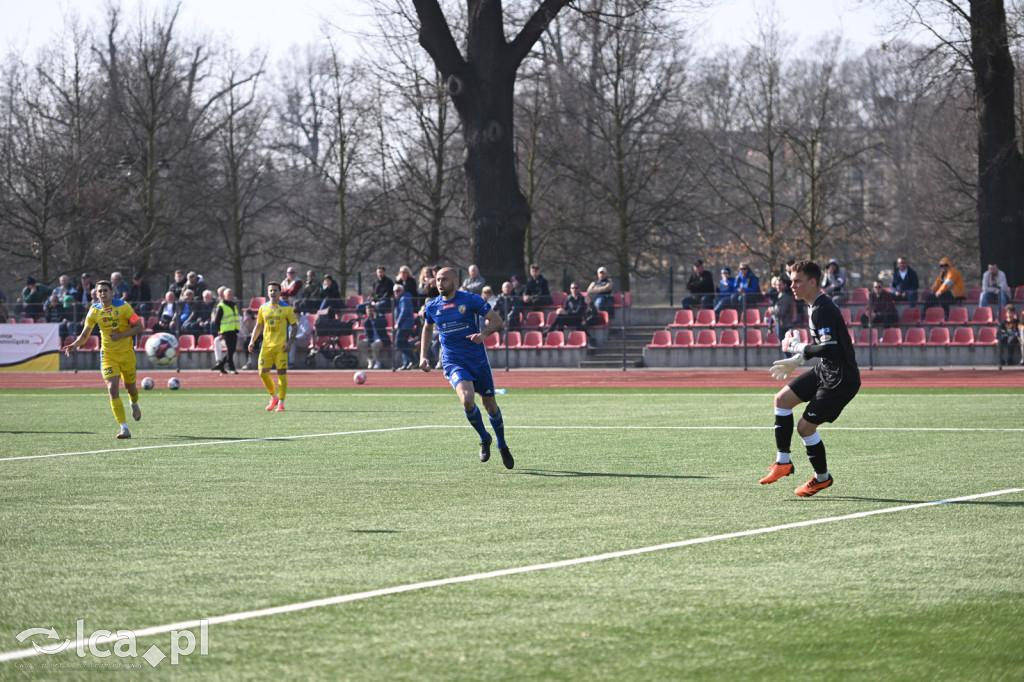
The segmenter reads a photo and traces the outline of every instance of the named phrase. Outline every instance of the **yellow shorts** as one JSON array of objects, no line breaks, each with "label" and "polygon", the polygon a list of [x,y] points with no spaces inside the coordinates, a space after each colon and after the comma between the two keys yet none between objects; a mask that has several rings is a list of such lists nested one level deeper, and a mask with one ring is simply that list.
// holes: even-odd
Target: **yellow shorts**
[{"label": "yellow shorts", "polygon": [[271,346],[263,345],[260,352],[258,360],[258,367],[260,372],[269,371],[274,368],[278,371],[287,370],[288,364],[288,353],[280,346]]},{"label": "yellow shorts", "polygon": [[120,375],[125,385],[132,384],[136,382],[136,358],[134,350],[126,352],[118,352],[112,353],[104,350],[101,354],[101,374],[105,380],[114,378]]}]

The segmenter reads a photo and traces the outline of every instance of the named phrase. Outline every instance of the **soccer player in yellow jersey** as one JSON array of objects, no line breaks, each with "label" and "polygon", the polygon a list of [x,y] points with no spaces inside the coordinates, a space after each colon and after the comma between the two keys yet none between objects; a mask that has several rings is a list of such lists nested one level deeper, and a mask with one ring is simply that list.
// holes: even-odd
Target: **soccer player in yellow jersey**
[{"label": "soccer player in yellow jersey", "polygon": [[[267,290],[268,301],[261,306],[257,313],[257,319],[248,348],[251,354],[254,350],[256,341],[263,335],[263,342],[258,361],[260,376],[271,398],[265,410],[283,412],[287,385],[288,352],[290,348],[290,339],[294,337],[297,320],[294,310],[289,303],[281,300],[281,285],[277,281],[268,283]],[[274,383],[269,373],[272,368],[276,369],[278,377],[278,387],[275,392]]]},{"label": "soccer player in yellow jersey", "polygon": [[132,416],[137,422],[141,418],[136,381],[136,358],[132,338],[144,331],[144,322],[125,301],[113,298],[113,289],[110,281],[102,280],[96,284],[97,303],[91,305],[84,321],[84,328],[77,338],[63,349],[66,355],[85,344],[94,326],[98,324],[101,336],[101,372],[108,389],[112,410],[120,426],[119,439],[130,439],[131,435],[127,425],[124,405],[119,393],[121,379],[130,396]]}]

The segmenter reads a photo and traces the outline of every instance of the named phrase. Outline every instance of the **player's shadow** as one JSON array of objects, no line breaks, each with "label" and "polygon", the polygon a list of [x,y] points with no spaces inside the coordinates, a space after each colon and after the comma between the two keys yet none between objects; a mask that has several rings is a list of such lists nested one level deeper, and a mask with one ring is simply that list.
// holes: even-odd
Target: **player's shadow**
[{"label": "player's shadow", "polygon": [[42,430],[1,430],[0,434],[20,435],[35,434],[45,434],[49,435],[54,434],[89,435],[94,435],[98,432],[84,431],[64,431]]},{"label": "player's shadow", "polygon": [[[251,441],[255,439],[251,437],[231,437],[204,435],[183,435],[179,434],[170,436],[169,438],[181,440],[202,441],[222,441],[226,442],[245,441]],[[266,441],[283,440],[289,440],[276,437],[268,437],[257,439]]]},{"label": "player's shadow", "polygon": [[600,477],[623,478],[656,479],[704,479],[709,477],[705,476],[683,475],[635,474],[602,472],[587,472],[539,469],[518,469],[511,472],[515,474],[548,477]]},{"label": "player's shadow", "polygon": [[351,529],[351,533],[368,534],[396,534],[402,531],[379,529]]},{"label": "player's shadow", "polygon": [[[924,504],[936,501],[932,500],[908,500],[852,496],[827,496],[820,499],[842,500],[864,502],[874,502],[890,504],[902,504],[909,505]],[[968,505],[984,505],[1014,507],[1024,507],[1024,502],[994,500],[990,499],[978,499],[976,500],[966,500],[942,503],[945,504]],[[798,503],[799,500],[792,500]],[[934,506],[941,506],[937,504]]]}]

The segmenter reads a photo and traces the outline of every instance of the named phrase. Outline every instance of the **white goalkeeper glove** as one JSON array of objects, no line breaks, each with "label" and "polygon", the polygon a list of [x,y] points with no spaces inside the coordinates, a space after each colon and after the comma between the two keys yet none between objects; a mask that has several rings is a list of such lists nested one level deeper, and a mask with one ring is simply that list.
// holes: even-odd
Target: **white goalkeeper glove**
[{"label": "white goalkeeper glove", "polygon": [[775,361],[769,370],[774,380],[781,381],[787,380],[795,369],[801,365],[805,360],[803,355],[798,354],[791,357]]},{"label": "white goalkeeper glove", "polygon": [[782,341],[781,346],[783,352],[803,355],[805,349],[808,344],[802,342],[799,332],[795,330],[790,330],[784,337]]}]

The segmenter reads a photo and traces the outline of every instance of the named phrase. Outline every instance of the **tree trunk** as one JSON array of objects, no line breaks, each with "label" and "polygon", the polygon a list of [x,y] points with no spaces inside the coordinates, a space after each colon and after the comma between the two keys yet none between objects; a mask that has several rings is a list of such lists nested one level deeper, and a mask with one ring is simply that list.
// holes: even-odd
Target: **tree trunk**
[{"label": "tree trunk", "polygon": [[1011,286],[1024,284],[1024,166],[1017,138],[1014,102],[1014,67],[1007,39],[1006,22],[1003,0],[971,0],[971,27],[972,57],[978,113],[978,216],[980,268],[995,262],[1005,271]]}]

